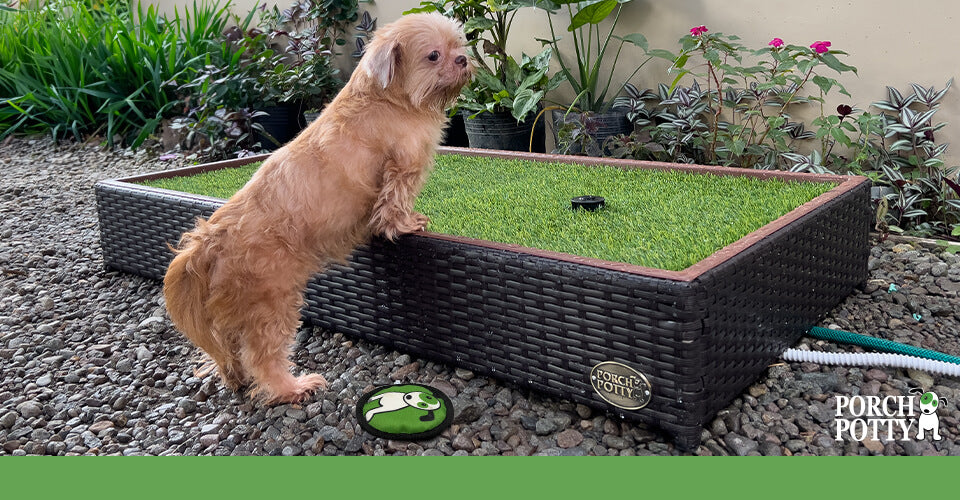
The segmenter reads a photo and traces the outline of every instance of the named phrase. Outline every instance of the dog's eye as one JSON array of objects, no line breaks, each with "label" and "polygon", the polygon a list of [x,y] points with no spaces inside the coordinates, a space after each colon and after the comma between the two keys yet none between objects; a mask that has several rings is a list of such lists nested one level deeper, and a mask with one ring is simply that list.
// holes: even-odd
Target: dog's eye
[{"label": "dog's eye", "polygon": [[437,62],[440,57],[440,53],[436,50],[431,52],[428,56],[428,60],[432,62]]}]

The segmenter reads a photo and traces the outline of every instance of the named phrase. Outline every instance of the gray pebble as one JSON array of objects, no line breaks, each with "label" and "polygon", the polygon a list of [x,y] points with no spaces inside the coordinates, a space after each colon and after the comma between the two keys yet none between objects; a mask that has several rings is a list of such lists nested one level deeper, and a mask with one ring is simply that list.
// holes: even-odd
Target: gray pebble
[{"label": "gray pebble", "polygon": [[320,437],[324,439],[324,441],[331,443],[338,447],[342,447],[350,440],[343,432],[335,427],[327,425],[320,429],[319,432]]},{"label": "gray pebble", "polygon": [[184,398],[177,403],[177,407],[181,409],[185,412],[189,414],[189,413],[193,413],[197,411],[197,402],[193,400],[188,398]]},{"label": "gray pebble", "polygon": [[949,267],[946,263],[940,262],[933,265],[929,271],[930,275],[936,277],[940,277],[946,275]]},{"label": "gray pebble", "polygon": [[538,435],[547,435],[556,432],[559,428],[554,420],[545,418],[542,418],[536,421],[535,430]]},{"label": "gray pebble", "polygon": [[459,434],[455,436],[451,444],[455,450],[460,450],[468,452],[472,452],[477,448],[473,441],[470,437],[464,434]]},{"label": "gray pebble", "polygon": [[40,306],[42,310],[47,311],[54,309],[56,304],[52,298],[48,297],[42,297],[39,302]]},{"label": "gray pebble", "polygon": [[739,456],[745,456],[758,449],[758,443],[743,436],[732,432],[724,436],[724,442],[729,450]]},{"label": "gray pebble", "polygon": [[769,441],[764,441],[759,445],[759,449],[760,453],[764,456],[782,456],[783,454],[780,445]]},{"label": "gray pebble", "polygon": [[137,360],[142,362],[144,361],[148,361],[153,359],[153,352],[148,348],[144,346],[141,346],[136,349],[136,356]]},{"label": "gray pebble", "polygon": [[146,319],[140,322],[137,326],[138,330],[145,330],[154,333],[158,333],[162,331],[165,327],[166,323],[164,317],[151,316]]},{"label": "gray pebble", "polygon": [[0,419],[0,427],[5,429],[9,429],[13,428],[16,423],[17,419],[17,413],[13,411],[7,411]]},{"label": "gray pebble", "polygon": [[17,410],[23,418],[30,419],[39,416],[42,412],[42,407],[35,402],[31,401],[28,401],[21,403],[17,406]]},{"label": "gray pebble", "polygon": [[133,370],[133,361],[129,359],[124,358],[117,362],[116,366],[116,370],[121,373],[131,373]]}]

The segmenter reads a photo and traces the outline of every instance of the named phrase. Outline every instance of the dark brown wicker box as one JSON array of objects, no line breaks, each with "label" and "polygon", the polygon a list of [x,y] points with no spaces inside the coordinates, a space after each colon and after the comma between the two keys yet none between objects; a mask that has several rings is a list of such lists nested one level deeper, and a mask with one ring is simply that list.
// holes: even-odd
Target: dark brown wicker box
[{"label": "dark brown wicker box", "polygon": [[[508,153],[449,148],[445,152],[539,159],[547,161],[614,164],[626,168],[676,169],[722,175],[743,175],[840,183],[838,187],[683,271],[673,272],[501,244],[429,233],[404,237],[394,245],[377,239],[355,252],[348,267],[337,267],[319,275],[309,284],[303,316],[307,322],[509,381],[515,385],[609,411],[628,419],[651,423],[671,433],[677,445],[686,450],[699,444],[701,426],[752,383],[776,358],[868,276],[869,182],[863,177],[822,176],[723,168]],[[161,278],[172,255],[165,244],[176,242],[197,216],[209,216],[224,200],[142,187],[131,182],[234,166],[263,158],[258,157],[98,183],[96,189],[105,267],[157,279]],[[644,374],[652,389],[649,404],[638,410],[624,410],[609,403],[594,390],[589,375],[597,364],[612,360]]]}]

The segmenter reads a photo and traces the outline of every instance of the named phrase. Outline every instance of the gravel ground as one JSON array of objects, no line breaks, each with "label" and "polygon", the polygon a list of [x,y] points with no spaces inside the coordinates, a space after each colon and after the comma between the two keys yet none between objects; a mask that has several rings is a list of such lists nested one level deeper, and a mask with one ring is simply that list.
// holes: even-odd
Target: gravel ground
[{"label": "gravel ground", "polygon": [[[147,152],[107,153],[96,147],[15,138],[0,148],[0,455],[355,455],[679,455],[671,442],[654,428],[625,423],[583,406],[539,396],[466,371],[420,359],[336,334],[308,328],[300,331],[296,360],[300,367],[325,374],[332,387],[304,404],[258,408],[221,386],[214,378],[199,379],[192,375],[197,353],[165,317],[160,283],[102,270],[93,186],[97,180],[178,166],[176,162],[153,160]],[[694,453],[700,455],[960,455],[959,402],[960,380],[897,369],[844,368],[801,363],[777,363],[703,429],[703,443]],[[928,245],[888,241],[872,249],[870,281],[835,309],[822,324],[960,355],[960,259]],[[439,437],[423,442],[387,441],[364,434],[355,422],[353,403],[368,387],[395,379],[435,385],[452,396],[458,415],[454,425]],[[948,400],[939,411],[941,439],[871,440],[835,439],[837,396],[901,396],[918,385]],[[830,351],[857,349],[804,338],[799,348]],[[891,282],[900,290],[890,294]]]}]

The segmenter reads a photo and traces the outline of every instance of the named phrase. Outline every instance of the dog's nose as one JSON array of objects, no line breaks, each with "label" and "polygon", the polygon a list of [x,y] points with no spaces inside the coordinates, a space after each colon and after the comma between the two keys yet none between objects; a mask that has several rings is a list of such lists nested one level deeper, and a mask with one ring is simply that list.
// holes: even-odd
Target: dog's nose
[{"label": "dog's nose", "polygon": [[461,67],[464,68],[467,66],[467,59],[464,55],[460,55],[455,58],[454,62]]}]

